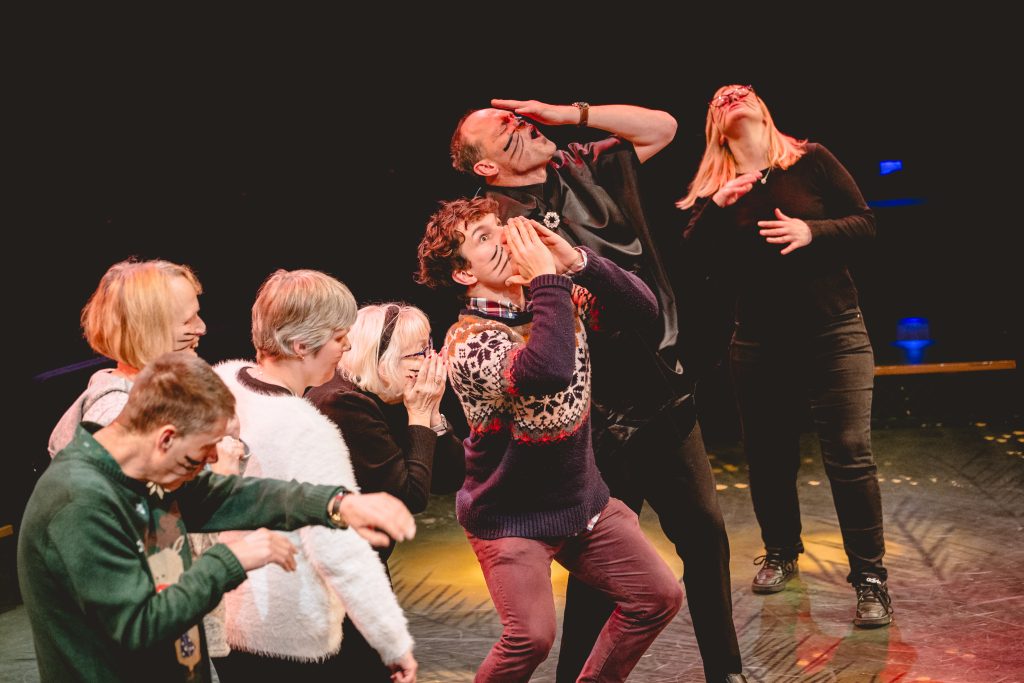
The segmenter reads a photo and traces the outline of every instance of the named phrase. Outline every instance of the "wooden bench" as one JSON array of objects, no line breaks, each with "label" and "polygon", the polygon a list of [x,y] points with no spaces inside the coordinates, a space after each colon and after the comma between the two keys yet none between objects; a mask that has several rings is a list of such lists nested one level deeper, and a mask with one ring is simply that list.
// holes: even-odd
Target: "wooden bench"
[{"label": "wooden bench", "polygon": [[875,366],[875,376],[900,375],[909,375],[993,371],[1012,370],[1016,368],[1016,360],[994,360],[992,361],[981,361],[937,363],[908,364]]}]

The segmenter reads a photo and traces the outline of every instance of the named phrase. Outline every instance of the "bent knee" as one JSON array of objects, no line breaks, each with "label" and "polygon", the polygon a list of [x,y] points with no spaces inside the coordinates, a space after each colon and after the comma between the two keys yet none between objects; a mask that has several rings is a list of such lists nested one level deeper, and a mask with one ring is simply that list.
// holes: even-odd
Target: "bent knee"
[{"label": "bent knee", "polygon": [[509,652],[514,652],[517,657],[525,658],[538,662],[546,659],[554,644],[556,632],[555,623],[541,624],[536,623],[525,625],[521,628],[513,630],[506,630],[501,639],[502,646]]}]

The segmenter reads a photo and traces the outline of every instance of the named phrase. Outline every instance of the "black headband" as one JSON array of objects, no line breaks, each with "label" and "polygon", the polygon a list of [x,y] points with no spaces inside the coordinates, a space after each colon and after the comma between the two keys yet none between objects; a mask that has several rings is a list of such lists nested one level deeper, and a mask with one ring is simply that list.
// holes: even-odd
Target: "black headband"
[{"label": "black headband", "polygon": [[382,330],[377,352],[377,359],[378,363],[390,344],[391,338],[395,328],[400,311],[400,307],[394,304],[390,304],[386,311]]}]

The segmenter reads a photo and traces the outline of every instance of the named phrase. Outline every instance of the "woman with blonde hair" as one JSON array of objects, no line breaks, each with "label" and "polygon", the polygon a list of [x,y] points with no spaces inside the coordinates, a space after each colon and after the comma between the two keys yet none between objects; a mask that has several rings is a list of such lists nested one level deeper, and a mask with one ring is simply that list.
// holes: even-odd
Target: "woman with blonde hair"
[{"label": "woman with blonde hair", "polygon": [[[358,674],[348,670],[338,653],[342,643],[342,623],[347,614],[399,683],[415,682],[417,665],[412,653],[413,641],[379,558],[363,537],[350,530],[308,527],[288,534],[298,550],[295,572],[254,570],[239,588],[225,596],[227,639],[232,651],[228,657],[214,660],[218,675],[224,683],[269,678],[308,681],[361,680]],[[347,288],[335,278],[314,270],[276,271],[262,284],[252,309],[252,336],[257,361],[226,361],[215,368],[235,396],[242,438],[252,449],[245,475],[308,482],[342,482],[355,496],[358,489],[348,447],[338,428],[305,398],[306,390],[331,380],[342,357],[349,348],[348,333],[356,318],[356,302]],[[372,540],[380,546],[390,539],[379,533]]]},{"label": "woman with blonde hair", "polygon": [[195,352],[201,337],[206,334],[206,325],[200,317],[198,297],[203,291],[198,279],[189,267],[162,260],[141,261],[130,259],[112,265],[105,273],[81,313],[81,321],[84,337],[95,352],[117,362],[116,368],[100,370],[93,374],[86,389],[66,411],[51,434],[48,446],[51,458],[71,441],[78,424],[84,420],[107,426],[119,414],[125,404],[135,376],[151,360],[169,351]]},{"label": "woman with blonde hair", "polygon": [[751,588],[756,593],[778,593],[797,572],[798,555],[803,552],[797,488],[803,408],[809,402],[831,488],[850,570],[847,580],[856,588],[857,602],[853,623],[860,627],[886,626],[893,618],[887,583],[881,500],[870,436],[874,361],[848,262],[855,250],[875,236],[875,219],[852,176],[824,146],[787,136],[777,129],[766,105],[750,85],[726,85],[717,90],[706,113],[706,151],[686,196],[678,202],[679,208],[693,210],[684,235],[688,244],[720,264],[735,290],[735,326],[729,355],[750,474],[751,497],[766,549]]},{"label": "woman with blonde hair", "polygon": [[[342,356],[338,374],[329,382],[311,390],[306,397],[340,427],[348,446],[357,481],[363,492],[386,492],[398,497],[414,514],[425,510],[430,493],[451,493],[461,486],[465,472],[463,443],[452,433],[439,407],[447,381],[447,364],[444,356],[431,348],[429,318],[418,308],[399,302],[362,306],[347,338],[352,348]],[[358,681],[389,681],[389,671],[347,619],[341,655],[347,671],[354,673]],[[390,546],[378,550],[385,564],[394,547]]]}]

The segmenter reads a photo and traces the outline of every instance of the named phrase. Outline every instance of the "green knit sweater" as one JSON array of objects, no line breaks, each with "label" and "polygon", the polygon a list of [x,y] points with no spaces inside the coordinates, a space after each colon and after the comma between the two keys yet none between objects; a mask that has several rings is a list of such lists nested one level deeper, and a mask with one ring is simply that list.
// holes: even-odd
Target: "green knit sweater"
[{"label": "green knit sweater", "polygon": [[326,506],[338,487],[203,474],[162,498],[149,494],[144,484],[127,477],[111,456],[90,434],[100,426],[84,424],[39,480],[25,510],[20,534],[17,563],[20,585],[32,628],[41,681],[210,681],[210,670],[201,619],[219,603],[223,594],[239,585],[247,576],[233,553],[224,544],[212,547],[193,562],[185,533],[266,527],[289,530],[312,524],[327,525]]}]

